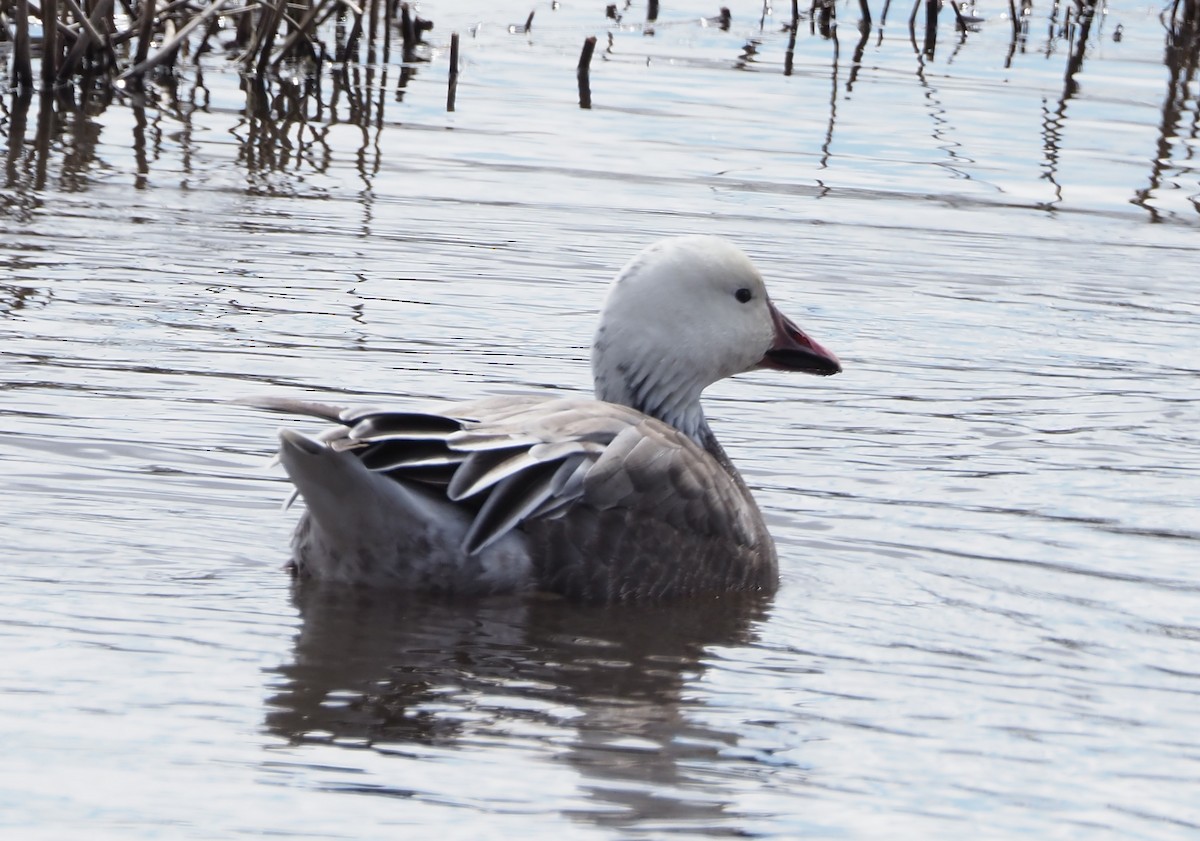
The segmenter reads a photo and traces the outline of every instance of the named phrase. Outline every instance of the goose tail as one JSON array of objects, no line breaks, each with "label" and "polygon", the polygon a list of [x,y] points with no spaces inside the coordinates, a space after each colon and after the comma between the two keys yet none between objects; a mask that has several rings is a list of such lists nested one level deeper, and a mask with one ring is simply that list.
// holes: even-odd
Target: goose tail
[{"label": "goose tail", "polygon": [[295,566],[299,575],[329,581],[453,592],[489,592],[514,588],[514,583],[527,581],[531,570],[523,542],[475,557],[462,549],[472,519],[447,499],[417,484],[397,480],[368,468],[353,450],[340,449],[319,438],[310,437],[290,428],[279,432],[279,459],[307,509],[297,530],[293,545]]}]

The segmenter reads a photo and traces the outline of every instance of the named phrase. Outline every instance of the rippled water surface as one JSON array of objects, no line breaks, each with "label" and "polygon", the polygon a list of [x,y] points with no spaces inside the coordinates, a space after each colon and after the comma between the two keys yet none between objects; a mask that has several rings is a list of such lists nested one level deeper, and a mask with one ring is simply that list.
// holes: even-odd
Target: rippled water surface
[{"label": "rippled water surface", "polygon": [[[730,31],[698,22],[716,8],[665,4],[651,36],[639,5],[608,22],[601,3],[538,6],[532,33],[509,33],[527,6],[429,2],[430,61],[350,66],[344,78],[247,89],[216,54],[136,98],[75,105],[5,97],[0,122],[6,168],[0,198],[0,745],[0,830],[17,838],[443,837],[1192,838],[1200,836],[1200,362],[1197,82],[1171,56],[1157,6],[1112,4],[1087,36],[1036,1],[1023,39],[1014,40],[1006,3],[977,7],[985,21],[963,36],[944,10],[933,49],[897,6],[859,41],[858,4],[840,6],[832,39],[802,21],[795,40],[756,5],[734,5]],[[845,374],[825,380],[758,373],[710,389],[707,413],[761,500],[779,545],[784,586],[774,598],[602,609],[536,599],[449,604],[291,590],[283,566],[295,513],[279,511],[288,487],[266,464],[279,420],[227,402],[237,396],[310,394],[355,404],[538,389],[586,393],[589,334],[610,273],[658,235],[724,233],[755,257],[781,306],[844,359]],[[585,35],[598,35],[590,111],[578,108],[575,65]],[[449,32],[463,33],[463,69],[454,113],[445,112]]]}]

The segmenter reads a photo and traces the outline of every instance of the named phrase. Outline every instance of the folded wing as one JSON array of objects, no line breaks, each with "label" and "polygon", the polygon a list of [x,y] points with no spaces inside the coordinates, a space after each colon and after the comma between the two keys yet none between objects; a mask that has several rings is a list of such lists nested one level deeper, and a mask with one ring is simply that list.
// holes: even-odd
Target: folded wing
[{"label": "folded wing", "polygon": [[633,525],[648,520],[676,532],[744,547],[756,541],[757,510],[747,499],[743,488],[710,454],[681,432],[628,407],[594,401],[503,397],[447,406],[435,412],[390,411],[381,409],[345,410],[333,406],[284,400],[258,402],[262,408],[322,418],[339,424],[320,437],[333,450],[353,452],[369,469],[399,481],[420,484],[475,512],[463,548],[473,555],[526,523],[561,518],[580,504],[596,511],[626,514]]}]

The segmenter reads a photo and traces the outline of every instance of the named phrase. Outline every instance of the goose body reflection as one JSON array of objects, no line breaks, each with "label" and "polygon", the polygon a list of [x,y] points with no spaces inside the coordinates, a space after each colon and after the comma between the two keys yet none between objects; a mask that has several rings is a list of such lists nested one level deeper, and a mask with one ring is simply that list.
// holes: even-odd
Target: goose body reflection
[{"label": "goose body reflection", "polygon": [[[337,789],[407,798],[421,790],[425,764],[472,755],[482,744],[503,746],[523,755],[554,755],[556,777],[567,767],[578,777],[578,791],[560,798],[545,790],[538,807],[611,828],[665,817],[701,825],[722,821],[738,785],[749,775],[770,776],[777,768],[738,761],[725,753],[743,735],[713,720],[687,690],[701,681],[721,649],[754,645],[771,597],[755,592],[708,600],[680,600],[657,604],[581,605],[563,600],[498,596],[469,602],[341,587],[300,580],[293,590],[303,620],[288,660],[272,670],[265,727],[288,748],[306,747],[310,752],[284,754],[315,766],[291,765],[288,772],[321,774],[329,766],[370,767],[364,751],[384,757],[378,773],[338,780]],[[528,786],[532,781],[514,778],[513,785]]]},{"label": "goose body reflection", "polygon": [[699,401],[703,389],[722,378],[760,368],[828,375],[841,371],[838,359],[776,309],[755,266],[737,247],[717,237],[693,236],[659,241],[636,256],[615,276],[591,348],[596,399],[499,397],[418,411],[340,408],[293,400],[262,401],[265,408],[315,416],[337,424],[314,439],[288,429],[281,433],[280,459],[307,506],[294,540],[296,570],[303,578],[457,594],[504,593],[540,589],[591,602],[668,597],[710,592],[772,591],[778,578],[774,544],[750,491],[709,427]]}]

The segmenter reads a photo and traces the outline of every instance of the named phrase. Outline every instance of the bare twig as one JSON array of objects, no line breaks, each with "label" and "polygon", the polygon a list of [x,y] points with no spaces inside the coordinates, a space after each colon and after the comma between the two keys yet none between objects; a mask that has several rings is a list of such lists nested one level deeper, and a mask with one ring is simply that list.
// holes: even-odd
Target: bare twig
[{"label": "bare twig", "polygon": [[110,68],[115,69],[118,65],[118,59],[107,36],[98,31],[96,24],[101,22],[112,7],[114,0],[101,0],[95,5],[90,19],[75,0],[64,0],[83,26],[83,33],[72,46],[58,71],[57,80],[64,83],[70,76],[92,42],[105,50]]},{"label": "bare twig", "polygon": [[175,53],[191,32],[217,14],[234,0],[214,0],[201,14],[191,20],[176,32],[175,36],[165,44],[153,55],[123,72],[117,79],[139,78],[150,70],[173,57]]},{"label": "bare twig", "polygon": [[277,66],[284,59],[291,54],[297,42],[302,38],[311,42],[310,33],[314,28],[313,23],[323,10],[339,1],[337,0],[324,0],[311,6],[303,17],[295,24],[295,28],[284,40],[272,64]]}]

